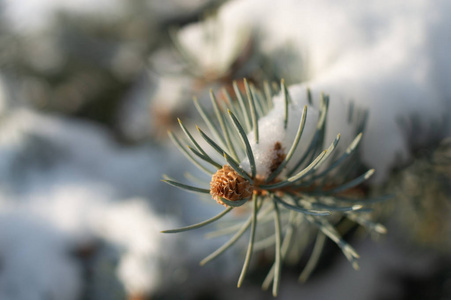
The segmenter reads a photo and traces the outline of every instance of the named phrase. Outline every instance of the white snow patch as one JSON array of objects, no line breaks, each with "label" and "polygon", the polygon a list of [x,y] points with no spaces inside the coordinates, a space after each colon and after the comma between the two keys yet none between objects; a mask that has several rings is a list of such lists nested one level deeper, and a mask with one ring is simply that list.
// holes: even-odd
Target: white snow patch
[{"label": "white snow patch", "polygon": [[[181,269],[186,274],[210,251],[221,244],[222,239],[203,241],[202,231],[186,235],[164,235],[159,231],[182,226],[160,212],[179,213],[184,225],[201,221],[218,213],[222,209],[215,204],[207,205],[193,196],[164,185],[160,182],[161,174],[172,169],[182,172],[186,160],[178,154],[173,158],[173,148],[158,149],[146,146],[122,148],[103,130],[93,124],[40,114],[25,109],[12,111],[4,118],[0,132],[0,222],[9,215],[18,215],[14,222],[1,227],[0,234],[6,235],[12,241],[4,244],[0,238],[0,277],[10,284],[0,285],[0,297],[10,291],[38,295],[41,291],[56,290],[61,286],[61,293],[66,293],[68,298],[55,297],[59,299],[78,299],[83,279],[79,271],[81,265],[65,254],[88,245],[97,246],[96,240],[101,244],[118,251],[115,273],[130,295],[151,294],[176,282],[174,272]],[[33,240],[27,249],[17,253],[4,249],[9,244],[22,244],[29,239]],[[53,262],[58,265],[46,271],[47,254],[62,256]],[[21,222],[39,224],[20,231],[24,234],[11,234]],[[224,265],[222,279],[229,275],[235,264]],[[1,268],[2,260],[18,262],[5,269]],[[64,283],[52,279],[56,273],[65,271],[60,278]],[[20,255],[28,255],[33,258],[23,260],[24,264],[20,264]],[[190,281],[194,275],[201,276],[199,272],[190,275]],[[177,195],[183,195],[182,199],[177,199]]]},{"label": "white snow patch", "polygon": [[125,2],[118,0],[104,0],[96,1],[84,0],[80,1],[64,0],[6,0],[2,3],[5,17],[11,27],[18,32],[37,32],[43,30],[49,29],[51,25],[56,19],[59,12],[69,12],[73,14],[88,14],[96,16],[96,18],[106,18],[113,19],[118,17],[125,7]]},{"label": "white snow patch", "polygon": [[[245,30],[258,38],[259,50],[266,55],[277,55],[277,50],[289,44],[297,50],[299,55],[305,62],[300,72],[304,72],[308,80],[298,88],[311,87],[315,99],[319,99],[319,92],[325,92],[331,96],[326,142],[332,142],[337,133],[341,133],[340,147],[345,147],[354,137],[355,131],[345,124],[347,105],[352,100],[358,106],[369,109],[369,122],[362,141],[363,159],[371,167],[376,168],[376,180],[384,180],[392,167],[402,165],[409,161],[414,148],[432,143],[451,134],[451,84],[451,65],[447,49],[451,49],[451,23],[447,15],[451,8],[451,3],[443,1],[433,4],[428,0],[406,1],[373,1],[359,2],[347,0],[338,3],[330,0],[310,2],[292,0],[272,1],[250,0],[230,1],[221,7],[217,19],[220,24],[214,41],[202,40],[201,33],[209,23],[191,25],[180,36],[186,35],[186,45],[201,64],[221,70],[225,64],[222,58],[217,58],[216,66],[206,51],[210,48],[206,44],[231,45],[240,41],[240,31]],[[274,130],[267,131],[277,135],[262,139],[258,152],[258,164],[263,175],[272,156],[263,157],[277,137],[283,139],[284,134],[280,130],[280,118],[269,117],[274,123]],[[227,53],[217,57],[231,57],[231,47],[223,47]],[[405,128],[400,126],[400,120],[406,124]],[[305,97],[302,93],[291,97]],[[271,127],[263,123],[261,128]]]},{"label": "white snow patch", "polygon": [[[79,186],[69,184],[47,192],[47,195],[30,194],[27,199],[17,199],[13,202],[4,203],[0,212],[0,248],[2,267],[0,278],[0,294],[17,293],[21,295],[59,295],[56,299],[77,299],[81,291],[82,280],[78,263],[69,255],[71,251],[100,239],[117,248],[120,254],[117,270],[117,276],[123,284],[129,295],[147,294],[155,290],[162,284],[161,269],[169,255],[175,255],[176,248],[173,244],[177,239],[169,239],[160,233],[162,229],[175,227],[174,222],[155,214],[144,199],[131,199],[114,202],[108,199],[108,191],[99,186]],[[36,299],[24,297],[15,299]]]},{"label": "white snow patch", "polygon": [[0,299],[27,300],[47,298],[69,300],[80,299],[82,283],[80,267],[70,253],[71,247],[70,237],[64,235],[59,229],[52,226],[46,221],[23,211],[10,210],[2,207],[0,214],[0,259],[1,263],[0,282]]},{"label": "white snow patch", "polygon": [[118,275],[130,295],[139,294],[147,294],[155,289],[162,284],[161,269],[164,259],[168,259],[171,254],[174,254],[167,237],[160,233],[161,229],[174,227],[174,222],[169,222],[158,216],[140,199],[133,199],[126,202],[112,205],[102,213],[97,229],[98,235],[102,237],[108,241],[117,245],[123,250],[123,254],[120,259],[118,269]]},{"label": "white snow patch", "polygon": [[[279,95],[274,98],[274,108],[265,116],[259,120],[259,144],[256,143],[254,132],[248,133],[248,138],[253,152],[257,170],[257,174],[264,178],[270,175],[270,168],[278,153],[274,149],[276,143],[281,143],[283,152],[287,154],[293,143],[300,124],[303,110],[308,103],[306,95],[306,90],[299,88],[291,88],[289,91],[293,99],[289,104],[287,129],[284,128],[285,106],[285,101],[283,95]],[[292,158],[291,162],[297,161],[309,145],[315,131],[319,115],[319,110],[312,106],[308,106],[305,127],[295,154]],[[246,171],[250,172],[249,158],[245,158],[240,164]],[[288,168],[293,164],[288,164]]]}]

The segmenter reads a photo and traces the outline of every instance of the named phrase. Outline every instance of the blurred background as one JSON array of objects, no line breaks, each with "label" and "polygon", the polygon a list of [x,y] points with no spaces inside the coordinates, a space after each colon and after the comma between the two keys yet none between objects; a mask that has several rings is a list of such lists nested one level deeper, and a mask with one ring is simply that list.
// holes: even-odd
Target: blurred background
[{"label": "blurred background", "polygon": [[[227,0],[101,0],[97,1],[49,0],[0,0],[0,299],[230,299],[240,297],[247,299],[272,299],[270,293],[261,291],[260,284],[271,265],[270,255],[262,255],[255,261],[249,278],[241,289],[235,289],[245,247],[237,247],[202,269],[197,262],[224,243],[224,239],[204,239],[205,230],[179,235],[162,235],[161,230],[198,222],[214,215],[222,209],[216,205],[207,205],[195,195],[184,193],[161,182],[162,174],[181,174],[191,166],[167,138],[167,129],[176,129],[178,116],[191,126],[198,121],[191,99],[194,95],[208,108],[208,90],[231,89],[231,81],[245,77],[257,85],[265,80],[277,81],[284,77],[288,85],[308,80],[314,65],[308,55],[289,42],[271,44],[272,39],[252,27],[241,28],[238,35],[219,37],[227,24],[215,23],[215,16]],[[451,185],[451,141],[443,139],[415,150],[413,160],[392,172],[389,178],[373,188],[373,193],[394,193],[397,199],[379,208],[379,218],[388,228],[388,234],[377,239],[354,227],[346,236],[361,255],[361,271],[354,271],[332,242],[327,242],[320,265],[306,284],[297,283],[297,277],[306,261],[304,257],[283,269],[280,299],[451,299]],[[192,27],[202,21],[202,38]],[[202,45],[202,53],[195,53],[195,45]]]}]

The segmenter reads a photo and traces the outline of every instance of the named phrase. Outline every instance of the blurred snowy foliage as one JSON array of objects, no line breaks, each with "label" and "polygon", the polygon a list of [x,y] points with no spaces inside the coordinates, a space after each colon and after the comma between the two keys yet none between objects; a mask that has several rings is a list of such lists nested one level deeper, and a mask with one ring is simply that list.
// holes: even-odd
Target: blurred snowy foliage
[{"label": "blurred snowy foliage", "polygon": [[[451,67],[448,54],[444,49],[450,49],[451,35],[447,15],[451,10],[451,5],[443,0],[434,5],[427,1],[406,1],[359,3],[352,1],[335,2],[326,0],[310,3],[305,1],[283,0],[275,5],[273,1],[242,0],[230,2],[224,5],[215,16],[203,22],[187,26],[178,31],[177,40],[190,70],[202,70],[206,79],[211,74],[225,74],[232,71],[232,59],[243,53],[245,41],[252,42],[254,52],[277,59],[282,69],[286,66],[290,68],[299,61],[298,72],[294,79],[305,81],[298,87],[292,87],[291,92],[305,101],[306,92],[299,89],[310,87],[314,99],[319,99],[319,93],[324,92],[331,95],[331,112],[327,130],[329,137],[337,132],[348,138],[354,134],[340,123],[350,101],[359,107],[368,108],[370,115],[366,133],[363,140],[363,159],[370,167],[377,168],[377,179],[381,180],[387,177],[392,167],[406,164],[411,158],[413,148],[437,142],[442,138],[451,134],[450,112],[451,108],[451,91],[448,86],[451,79]],[[193,92],[176,94],[162,84],[160,96],[165,90],[168,101],[189,101],[189,97]],[[297,59],[289,55],[282,62],[283,54],[279,48],[294,49]],[[191,83],[186,80],[179,83],[185,90]],[[213,76],[213,83],[224,76]],[[401,120],[406,124],[406,130],[399,125]],[[274,79],[274,74],[268,74],[265,78]],[[298,82],[288,77],[288,83]],[[253,71],[247,74],[252,78]],[[417,123],[413,125],[413,117]]]},{"label": "blurred snowy foliage", "polygon": [[[25,109],[12,110],[3,117],[0,132],[1,223],[0,242],[2,268],[0,276],[2,299],[40,299],[47,296],[59,299],[78,299],[85,289],[92,294],[104,294],[107,278],[117,278],[116,292],[120,295],[148,295],[166,288],[174,281],[183,283],[187,278],[174,279],[174,271],[189,274],[189,270],[205,252],[215,244],[207,245],[200,237],[170,238],[160,234],[160,230],[175,226],[176,222],[167,214],[180,215],[183,211],[182,220],[189,222],[210,214],[217,210],[216,206],[204,207],[188,206],[186,196],[182,198],[156,180],[161,174],[175,169],[180,170],[184,163],[171,154],[174,150],[148,145],[124,149],[113,141],[107,132],[94,124],[38,114]],[[89,279],[104,268],[111,270],[101,278]],[[98,253],[113,255],[113,259],[98,263],[106,257]],[[91,265],[82,270],[82,260],[89,260]],[[159,162],[170,158],[175,163],[166,165]],[[84,271],[91,275],[87,277],[82,276]],[[191,245],[196,238],[200,240]]]},{"label": "blurred snowy foliage", "polygon": [[450,200],[451,194],[451,138],[443,140],[437,147],[423,149],[417,154],[414,162],[407,167],[394,173],[392,180],[388,182],[384,188],[397,196],[397,201],[384,207],[386,215],[393,214],[398,217],[392,221],[394,226],[398,227],[403,234],[399,234],[398,238],[407,244],[414,243],[424,249],[433,249],[446,255],[451,252],[451,204]]},{"label": "blurred snowy foliage", "polygon": [[[403,173],[391,174],[393,166],[403,167],[415,157],[412,153],[425,146],[436,146],[438,141],[451,134],[451,59],[450,3],[446,1],[342,1],[250,0],[220,1],[109,0],[95,1],[47,0],[2,0],[0,4],[0,199],[0,299],[116,299],[148,297],[198,299],[202,297],[221,299],[241,297],[260,299],[264,297],[254,285],[237,291],[231,287],[242,259],[241,253],[232,251],[209,267],[199,268],[198,261],[222,243],[223,239],[203,240],[203,231],[185,236],[163,236],[160,230],[198,222],[215,214],[222,209],[160,183],[161,174],[183,174],[188,167],[182,157],[164,138],[167,128],[176,124],[176,117],[194,116],[190,98],[196,95],[207,108],[208,89],[230,88],[232,80],[247,77],[258,86],[264,80],[286,79],[295,103],[305,104],[306,86],[311,88],[315,100],[322,91],[331,95],[326,141],[341,131],[343,146],[356,134],[342,121],[351,100],[360,108],[368,108],[370,115],[361,150],[366,163],[375,168],[379,181],[388,181],[387,190],[395,190],[403,206],[395,206],[388,217],[389,238],[379,246],[370,247],[365,240],[356,246],[362,256],[361,271],[356,273],[342,260],[328,257],[331,267],[325,266],[304,286],[299,286],[289,274],[282,280],[281,299],[292,299],[293,295],[313,299],[350,299],[375,299],[381,290],[387,291],[381,297],[409,299],[404,290],[418,291],[418,295],[439,299],[450,297],[449,239],[449,168],[435,169],[424,156]],[[403,286],[407,276],[424,290]],[[278,133],[269,120],[266,125],[268,136]],[[258,268],[266,267],[263,255],[253,276],[259,278]],[[427,249],[419,253],[408,249],[411,245]],[[312,121],[318,103],[314,103],[311,112]],[[191,126],[198,121],[193,119],[186,124]]]},{"label": "blurred snowy foliage", "polygon": [[91,2],[87,1],[28,0],[14,1],[5,0],[1,2],[0,15],[0,45],[1,49],[0,60],[2,70],[15,79],[20,78],[16,88],[35,108],[67,113],[98,120],[109,125],[114,125],[116,116],[127,90],[146,68],[148,55],[167,39],[167,29],[175,24],[182,24],[196,17],[202,9],[209,7],[216,2],[208,0],[178,1],[120,0]]}]

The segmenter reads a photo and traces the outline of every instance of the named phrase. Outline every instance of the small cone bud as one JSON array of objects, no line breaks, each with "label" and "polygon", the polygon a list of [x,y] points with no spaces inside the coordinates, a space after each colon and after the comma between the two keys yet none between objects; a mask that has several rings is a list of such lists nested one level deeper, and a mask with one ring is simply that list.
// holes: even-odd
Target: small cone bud
[{"label": "small cone bud", "polygon": [[210,193],[217,202],[222,205],[227,206],[220,198],[224,198],[230,201],[235,201],[244,199],[248,198],[252,195],[253,191],[253,186],[245,179],[236,172],[233,168],[226,164],[222,169],[218,170],[213,176],[210,185]]}]

